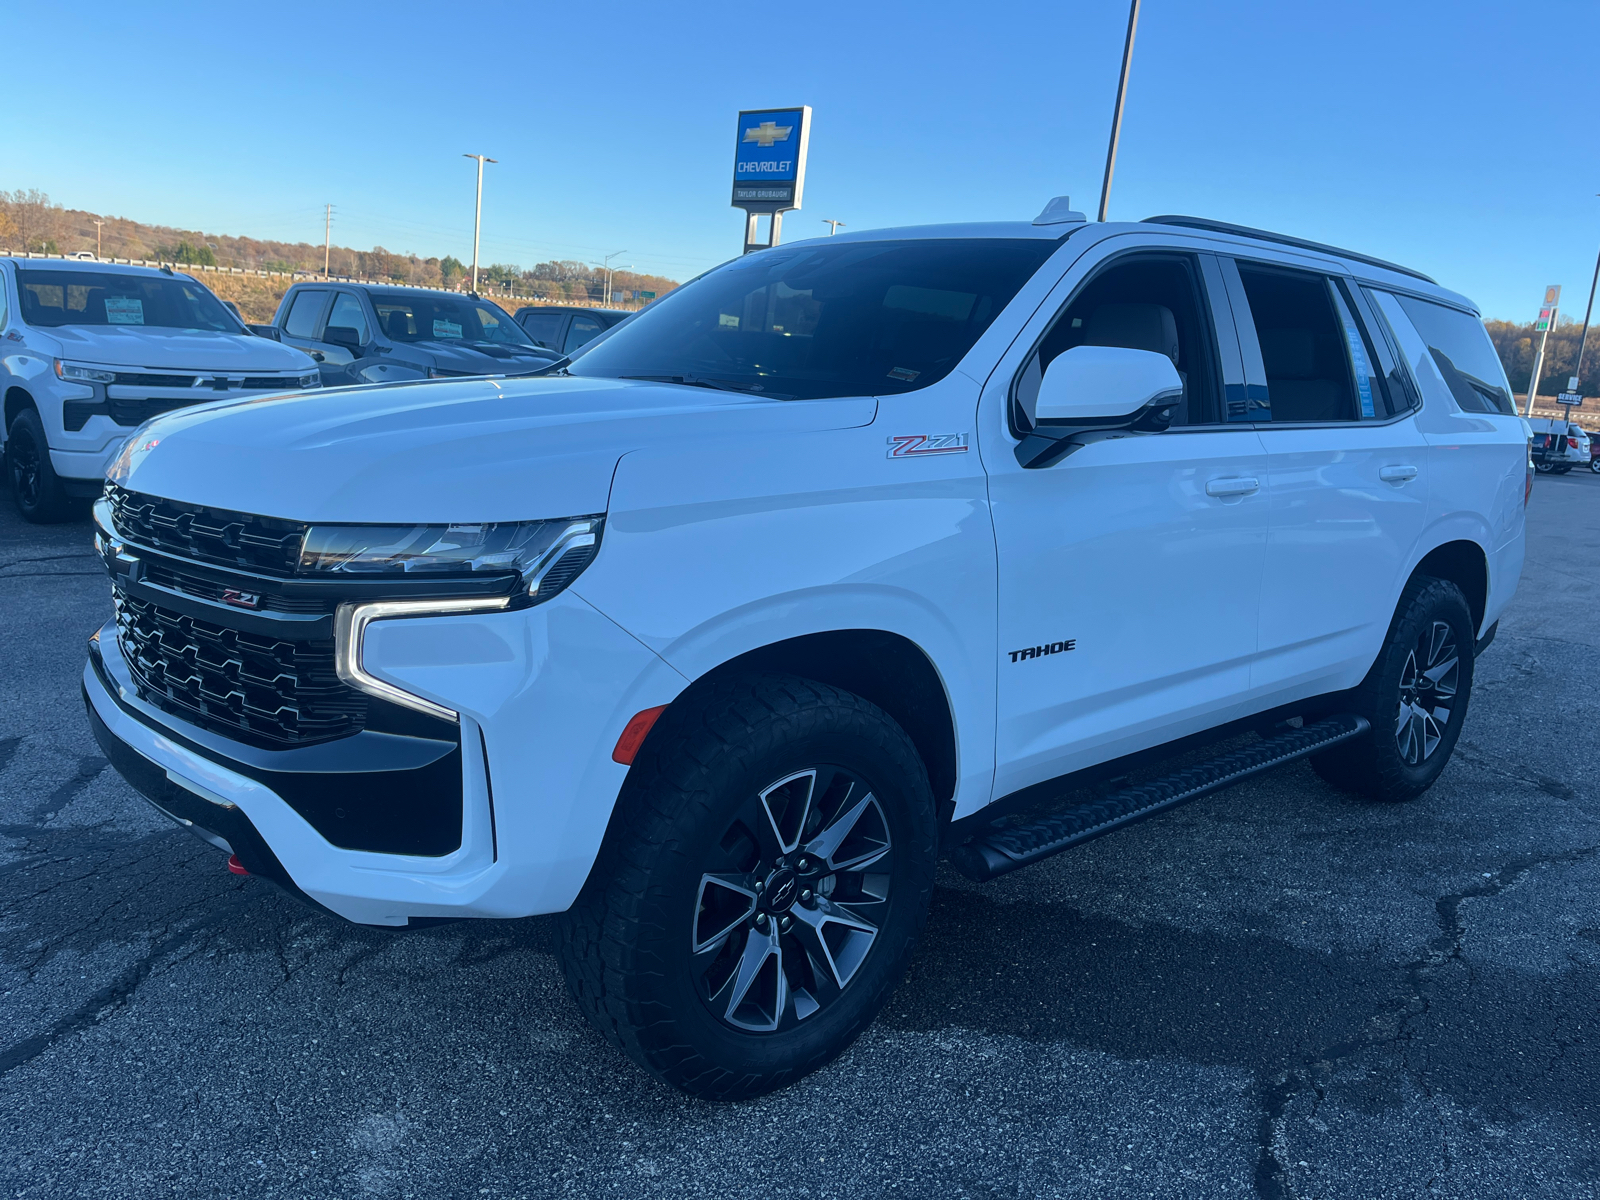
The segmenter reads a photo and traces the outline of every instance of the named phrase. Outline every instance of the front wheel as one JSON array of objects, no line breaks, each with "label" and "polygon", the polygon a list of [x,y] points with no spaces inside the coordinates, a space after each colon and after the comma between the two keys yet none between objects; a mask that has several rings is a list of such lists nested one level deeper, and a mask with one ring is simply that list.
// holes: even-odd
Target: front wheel
[{"label": "front wheel", "polygon": [[881,709],[850,693],[789,676],[757,675],[715,683],[678,699],[652,730],[628,777],[599,860],[575,906],[562,918],[561,957],[570,992],[593,1024],[616,1046],[657,1077],[695,1095],[723,1101],[759,1096],[833,1060],[869,1024],[901,976],[927,915],[938,847],[935,805],[923,763],[905,732]]},{"label": "front wheel", "polygon": [[25,520],[38,524],[57,523],[72,517],[72,505],[50,460],[47,437],[38,414],[30,407],[19,413],[9,427],[6,446],[7,475],[15,505]]},{"label": "front wheel", "polygon": [[1466,714],[1473,680],[1475,633],[1466,599],[1454,583],[1420,575],[1408,582],[1375,665],[1351,696],[1350,710],[1366,717],[1373,727],[1368,734],[1310,758],[1312,767],[1323,778],[1340,789],[1384,801],[1412,800],[1431,787],[1449,760]]}]

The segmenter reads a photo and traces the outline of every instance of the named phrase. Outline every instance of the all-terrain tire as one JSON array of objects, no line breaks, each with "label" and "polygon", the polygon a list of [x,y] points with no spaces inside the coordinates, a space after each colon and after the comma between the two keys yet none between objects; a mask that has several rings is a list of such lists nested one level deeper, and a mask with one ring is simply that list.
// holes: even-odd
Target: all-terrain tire
[{"label": "all-terrain tire", "polygon": [[[1373,729],[1367,734],[1310,758],[1316,774],[1339,789],[1381,801],[1406,801],[1418,797],[1434,783],[1450,758],[1468,709],[1473,678],[1475,633],[1468,603],[1454,582],[1416,575],[1405,588],[1376,662],[1344,707],[1367,718]],[[1428,680],[1430,671],[1440,676],[1437,682]]]},{"label": "all-terrain tire", "polygon": [[8,481],[16,507],[25,520],[38,524],[58,523],[72,518],[74,507],[51,463],[47,438],[41,421],[36,411],[28,407],[16,415],[8,430],[6,449],[6,468]]},{"label": "all-terrain tire", "polygon": [[[742,1100],[790,1083],[834,1059],[866,1028],[902,976],[930,905],[937,853],[937,809],[923,762],[904,730],[880,708],[853,694],[797,677],[754,673],[693,687],[664,712],[636,757],[613,814],[603,848],[577,903],[559,919],[560,957],[570,993],[589,1020],[617,1048],[660,1079],[694,1095],[716,1100]],[[733,990],[710,994],[709,953],[699,944],[712,900],[735,895],[706,882],[732,855],[753,880],[769,870],[768,851],[784,849],[783,817],[768,822],[775,839],[762,850],[758,819],[775,811],[775,787],[814,769],[810,784],[830,782],[833,813],[866,811],[851,827],[851,838],[867,820],[892,849],[876,862],[885,874],[868,876],[888,898],[853,902],[844,867],[823,879],[817,875],[818,818],[789,841],[801,847],[773,859],[786,871],[812,852],[803,903],[750,917],[775,941],[809,933],[836,899],[874,913],[877,931],[851,973],[813,980],[803,946],[777,959],[776,971],[802,974],[771,989],[773,1009],[791,1006],[770,1031],[734,1027]],[[754,923],[723,939],[723,952],[742,964],[760,940]],[[800,981],[808,980],[825,1003],[802,1012]],[[778,874],[768,873],[763,903],[776,897]],[[859,940],[859,932],[827,925],[830,932]],[[847,854],[841,843],[829,863]]]}]

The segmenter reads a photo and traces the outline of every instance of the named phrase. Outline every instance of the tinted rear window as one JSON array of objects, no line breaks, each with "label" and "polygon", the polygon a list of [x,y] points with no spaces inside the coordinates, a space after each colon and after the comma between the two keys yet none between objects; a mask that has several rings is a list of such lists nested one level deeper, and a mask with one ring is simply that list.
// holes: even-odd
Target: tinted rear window
[{"label": "tinted rear window", "polygon": [[653,378],[800,398],[903,393],[927,386],[948,374],[1014,295],[1060,245],[1056,239],[943,239],[827,242],[757,252],[727,264],[659,299],[571,365],[573,375]]},{"label": "tinted rear window", "polygon": [[1460,408],[1470,412],[1494,412],[1515,416],[1515,406],[1502,364],[1481,322],[1471,314],[1406,295],[1399,295],[1396,299],[1428,346],[1432,358]]}]

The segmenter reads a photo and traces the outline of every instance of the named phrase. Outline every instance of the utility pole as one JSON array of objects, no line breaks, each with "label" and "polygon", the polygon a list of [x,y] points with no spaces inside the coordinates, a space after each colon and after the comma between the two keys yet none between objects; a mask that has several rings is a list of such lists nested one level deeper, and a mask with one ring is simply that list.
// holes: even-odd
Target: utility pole
[{"label": "utility pole", "polygon": [[1581,368],[1586,344],[1587,332],[1590,322],[1596,289],[1596,284],[1600,282],[1600,254],[1597,254],[1597,261],[1580,338],[1580,344],[1574,371],[1573,383],[1569,390],[1577,391],[1581,385]]},{"label": "utility pole", "polygon": [[330,273],[331,231],[331,222],[332,204],[328,203],[325,207],[325,251],[324,274],[325,279],[329,277]]},{"label": "utility pole", "polygon": [[474,231],[474,240],[472,270],[472,294],[476,295],[478,290],[479,246],[481,223],[481,208],[483,169],[485,163],[494,163],[498,161],[478,154],[464,154],[463,157],[474,158],[477,162],[477,186]]},{"label": "utility pole", "polygon": [[98,261],[102,256],[102,227],[105,222],[101,219],[95,219],[93,223],[97,226],[97,244],[96,257]]},{"label": "utility pole", "polygon": [[604,304],[609,305],[611,301],[611,269],[609,265],[611,259],[619,256],[628,251],[624,250],[607,255],[603,260],[603,268],[605,272],[605,279]]},{"label": "utility pole", "polygon": [[1537,393],[1548,336],[1551,328],[1556,324],[1561,285],[1550,285],[1546,290],[1543,306],[1540,311],[1538,320],[1535,324],[1535,330],[1542,334],[1533,367],[1528,390],[1524,416],[1531,419]]},{"label": "utility pole", "polygon": [[1121,123],[1134,43],[1139,10],[1139,0],[1131,0],[1129,18],[1114,111],[1099,207],[1098,221],[1106,222],[1115,161],[1119,140]]},{"label": "utility pole", "polygon": [[845,222],[831,219],[822,219],[822,223],[830,224],[830,236],[836,234],[837,228],[845,225]]}]

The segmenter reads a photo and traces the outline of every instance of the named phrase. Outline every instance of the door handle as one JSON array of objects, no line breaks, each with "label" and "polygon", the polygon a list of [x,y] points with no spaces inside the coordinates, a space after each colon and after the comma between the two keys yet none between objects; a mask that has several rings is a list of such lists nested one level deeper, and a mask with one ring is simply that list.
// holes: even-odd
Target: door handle
[{"label": "door handle", "polygon": [[1250,495],[1259,490],[1259,482],[1255,477],[1233,477],[1209,480],[1205,486],[1206,495],[1220,498]]},{"label": "door handle", "polygon": [[1395,484],[1403,484],[1417,477],[1419,471],[1417,467],[1412,465],[1394,465],[1382,467],[1379,474],[1381,480]]}]

